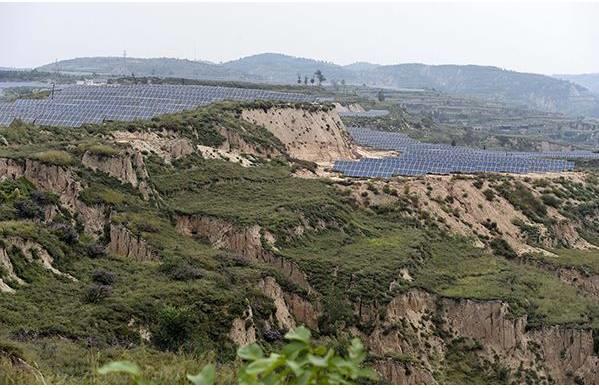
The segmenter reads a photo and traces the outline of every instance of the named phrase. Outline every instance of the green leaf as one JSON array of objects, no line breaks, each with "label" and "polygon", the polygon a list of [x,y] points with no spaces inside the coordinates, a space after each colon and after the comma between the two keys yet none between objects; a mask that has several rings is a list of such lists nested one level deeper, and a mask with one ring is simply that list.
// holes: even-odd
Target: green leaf
[{"label": "green leaf", "polygon": [[286,363],[286,364],[292,371],[296,376],[297,377],[301,375],[303,371],[302,366],[301,364],[295,361],[291,360],[287,360]]},{"label": "green leaf", "polygon": [[125,373],[134,376],[139,376],[141,372],[140,368],[134,363],[127,361],[114,361],[105,365],[98,369],[98,373],[102,375],[113,373]]},{"label": "green leaf", "polygon": [[237,354],[241,359],[252,361],[258,360],[264,356],[263,352],[259,345],[254,343],[249,345],[239,348]]},{"label": "green leaf", "polygon": [[187,377],[190,382],[197,385],[210,385],[214,384],[215,376],[215,366],[211,364],[207,364],[197,375],[193,376],[188,374]]},{"label": "green leaf", "polygon": [[309,330],[303,326],[300,326],[295,329],[288,332],[285,336],[286,339],[291,340],[300,341],[300,342],[308,344],[310,340],[311,334]]},{"label": "green leaf", "polygon": [[327,367],[328,363],[326,358],[316,356],[312,355],[308,355],[308,360],[312,365],[323,368]]},{"label": "green leaf", "polygon": [[267,358],[263,359],[259,359],[251,363],[245,368],[245,372],[252,375],[269,372],[275,369],[279,366],[279,362],[277,362],[283,358],[279,354],[273,353]]},{"label": "green leaf", "polygon": [[365,360],[366,356],[364,347],[362,343],[359,338],[355,338],[351,340],[351,345],[348,350],[349,356],[350,359],[359,364],[363,362]]}]

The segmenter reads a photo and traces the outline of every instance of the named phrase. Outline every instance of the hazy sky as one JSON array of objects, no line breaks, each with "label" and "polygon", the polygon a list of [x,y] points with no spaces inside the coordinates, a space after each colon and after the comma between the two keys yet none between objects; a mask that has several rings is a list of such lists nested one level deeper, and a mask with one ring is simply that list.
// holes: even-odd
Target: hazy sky
[{"label": "hazy sky", "polygon": [[45,3],[0,3],[0,66],[34,67],[59,59],[86,56],[121,56],[125,49],[129,57],[172,57],[224,61],[262,52],[277,52],[347,64],[357,61],[366,61],[384,64],[414,62],[494,65],[514,70],[544,73],[570,73],[599,72],[599,2],[568,3],[514,2],[493,3],[443,2],[418,2],[384,3],[199,3],[164,4],[158,3],[105,4]]}]

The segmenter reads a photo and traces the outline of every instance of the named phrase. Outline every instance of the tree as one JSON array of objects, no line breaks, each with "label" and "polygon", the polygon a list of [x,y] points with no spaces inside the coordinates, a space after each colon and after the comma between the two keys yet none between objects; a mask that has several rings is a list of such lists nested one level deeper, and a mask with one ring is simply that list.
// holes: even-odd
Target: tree
[{"label": "tree", "polygon": [[304,84],[307,85],[308,83],[308,78],[306,75],[304,79]]},{"label": "tree", "polygon": [[302,83],[301,75],[298,73],[298,76],[297,83],[300,84]]},{"label": "tree", "polygon": [[451,146],[455,147],[456,146],[456,142],[454,138],[451,143]]},{"label": "tree", "polygon": [[320,86],[326,79],[322,73],[321,70],[317,70],[314,74],[314,75],[318,81],[318,85]]},{"label": "tree", "polygon": [[313,85],[315,81],[314,77],[313,76],[310,80],[310,83]]},{"label": "tree", "polygon": [[383,91],[384,90],[379,90],[379,91],[377,95],[378,101],[381,102],[385,101],[385,95]]}]

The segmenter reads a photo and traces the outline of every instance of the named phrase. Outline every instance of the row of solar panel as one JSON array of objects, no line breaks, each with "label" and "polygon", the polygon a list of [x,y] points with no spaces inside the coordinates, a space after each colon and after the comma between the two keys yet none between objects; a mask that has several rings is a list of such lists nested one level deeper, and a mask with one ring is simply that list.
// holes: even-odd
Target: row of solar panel
[{"label": "row of solar panel", "polygon": [[591,159],[599,159],[599,153],[584,150],[562,151],[538,152],[529,152],[497,151],[476,149],[462,146],[453,146],[449,144],[438,143],[438,144],[420,142],[411,138],[404,134],[371,130],[367,128],[349,127],[348,131],[356,143],[374,148],[381,149],[409,152],[428,153],[437,153],[440,157],[444,153],[449,153],[453,155],[462,154],[478,154],[485,155],[510,156],[522,158],[551,158],[574,159],[578,158]]},{"label": "row of solar panel", "polygon": [[247,101],[260,100],[270,100],[290,102],[314,102],[315,98],[307,95],[260,90],[223,87],[174,85],[127,85],[87,86],[79,85],[65,88],[54,93],[51,99],[41,100],[18,100],[12,103],[0,103],[0,125],[7,125],[16,119],[43,125],[80,126],[85,123],[100,123],[107,120],[125,120],[146,119],[167,113],[174,113],[225,100]]},{"label": "row of solar panel", "polygon": [[544,152],[510,152],[479,150],[466,147],[460,147],[443,144],[422,143],[403,134],[376,131],[366,128],[348,128],[349,132],[358,144],[376,148],[399,151],[400,155],[396,157],[380,158],[367,158],[356,161],[335,161],[334,170],[353,177],[381,177],[386,178],[399,175],[414,176],[429,174],[474,173],[480,172],[499,173],[536,173],[568,171],[574,169],[574,163],[563,159],[574,158],[599,158],[598,154],[587,151]]},{"label": "row of solar panel", "polygon": [[383,117],[391,113],[387,110],[367,110],[369,111],[359,112],[339,112],[339,115],[345,117],[363,117],[370,118],[379,117]]}]

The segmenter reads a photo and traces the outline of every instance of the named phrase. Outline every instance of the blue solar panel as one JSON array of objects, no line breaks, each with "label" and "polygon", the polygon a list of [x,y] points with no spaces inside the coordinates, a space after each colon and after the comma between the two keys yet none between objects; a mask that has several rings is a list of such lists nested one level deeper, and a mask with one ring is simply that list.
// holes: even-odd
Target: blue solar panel
[{"label": "blue solar panel", "polygon": [[45,125],[79,126],[85,123],[100,123],[106,120],[125,120],[146,119],[167,113],[174,113],[225,100],[240,101],[268,100],[290,102],[315,102],[317,98],[305,95],[264,90],[209,86],[181,85],[120,85],[86,86],[78,85],[65,88],[56,92],[52,99],[40,100],[18,100],[13,103],[0,103],[0,124],[8,124],[15,119]]},{"label": "blue solar panel", "polygon": [[507,152],[482,150],[445,144],[424,143],[410,138],[404,134],[376,131],[365,128],[347,128],[356,143],[379,149],[399,151],[400,156],[379,159],[367,158],[356,161],[335,161],[334,170],[353,177],[389,177],[398,175],[415,176],[430,174],[469,173],[485,172],[506,173],[557,172],[568,171],[574,169],[574,163],[564,159],[599,159],[599,154],[587,151],[539,152]]}]

